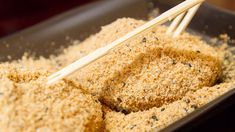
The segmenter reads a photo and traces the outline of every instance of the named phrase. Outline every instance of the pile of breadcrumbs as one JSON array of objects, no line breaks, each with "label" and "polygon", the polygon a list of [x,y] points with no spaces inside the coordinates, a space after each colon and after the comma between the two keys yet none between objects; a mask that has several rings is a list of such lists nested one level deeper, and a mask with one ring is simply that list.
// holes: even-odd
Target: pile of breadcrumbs
[{"label": "pile of breadcrumbs", "polygon": [[97,60],[69,77],[62,80],[50,86],[46,85],[46,77],[52,73],[58,70],[93,51],[108,44],[144,23],[144,21],[127,18],[122,18],[102,28],[100,32],[91,36],[82,42],[74,41],[72,46],[64,49],[59,55],[48,58],[41,57],[39,58],[30,57],[27,53],[20,60],[9,62],[0,63],[0,130],[5,131],[158,131],[206,104],[214,99],[235,88],[235,56],[233,53],[235,49],[227,46],[226,42],[218,46],[211,47],[199,37],[184,33],[179,37],[174,39],[165,34],[167,27],[159,26],[154,28],[122,44],[103,57]]}]

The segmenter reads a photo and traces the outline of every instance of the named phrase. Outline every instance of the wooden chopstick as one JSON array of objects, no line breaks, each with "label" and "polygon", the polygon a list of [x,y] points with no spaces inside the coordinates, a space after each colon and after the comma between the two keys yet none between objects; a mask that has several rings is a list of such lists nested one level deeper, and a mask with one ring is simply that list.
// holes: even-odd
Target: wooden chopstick
[{"label": "wooden chopstick", "polygon": [[177,37],[178,36],[183,32],[190,22],[197,11],[201,4],[201,3],[199,4],[194,6],[193,8],[189,9],[189,11],[182,13],[175,18],[169,27],[166,33],[166,34],[171,35],[169,34],[173,34],[173,37]]},{"label": "wooden chopstick", "polygon": [[173,35],[173,37],[177,37],[178,36],[183,32],[190,22],[197,11],[201,4],[201,3],[197,5],[190,9],[189,10],[187,14],[186,14],[184,18],[179,25],[175,31]]},{"label": "wooden chopstick", "polygon": [[186,11],[196,5],[203,2],[205,0],[194,0],[190,1],[185,1],[167,11],[162,14],[154,19],[148,22],[132,31],[128,33],[124,36],[114,41],[110,44],[104,47],[98,49],[84,57],[67,66],[61,70],[55,73],[48,77],[48,81],[47,84],[49,85],[71,74],[77,70],[87,65],[101,57],[105,55],[112,49],[118,45],[126,41],[140,33],[158,24],[159,25],[165,23],[165,22],[174,18],[180,14]]},{"label": "wooden chopstick", "polygon": [[184,12],[182,13],[176,17],[168,28],[167,32],[166,33],[166,34],[170,35],[168,34],[172,34],[179,24],[184,16],[185,16],[186,12]]}]

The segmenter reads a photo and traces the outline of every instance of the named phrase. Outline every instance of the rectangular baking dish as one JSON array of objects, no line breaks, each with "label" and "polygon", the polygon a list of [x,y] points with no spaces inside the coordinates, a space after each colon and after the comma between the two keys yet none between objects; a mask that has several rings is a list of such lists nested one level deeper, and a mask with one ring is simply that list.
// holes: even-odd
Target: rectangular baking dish
[{"label": "rectangular baking dish", "polygon": [[[139,19],[147,19],[149,12],[156,7],[162,12],[177,4],[178,0],[112,0],[108,1],[100,1],[71,10],[27,29],[16,33],[7,37],[0,39],[0,62],[8,61],[10,59],[19,59],[26,51],[36,56],[43,56],[47,57],[51,54],[57,54],[60,48],[68,46],[71,40],[83,40],[91,34],[98,32],[101,26],[108,24],[118,18],[123,17],[131,17]],[[206,40],[212,37],[215,37],[222,33],[226,33],[233,39],[235,39],[235,15],[232,13],[212,6],[208,4],[203,4],[203,5],[198,12],[189,26],[189,30],[202,36]],[[235,89],[234,89],[213,101],[203,107],[198,109],[192,113],[167,127],[163,131],[189,131],[196,130],[202,124],[209,121],[227,110],[231,111],[235,109]],[[220,123],[223,123],[222,118]]]}]

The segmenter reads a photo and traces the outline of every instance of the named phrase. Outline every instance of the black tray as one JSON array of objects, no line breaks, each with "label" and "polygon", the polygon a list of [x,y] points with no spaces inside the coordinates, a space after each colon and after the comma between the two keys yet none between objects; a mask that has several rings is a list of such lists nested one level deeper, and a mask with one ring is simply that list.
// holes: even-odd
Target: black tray
[{"label": "black tray", "polygon": [[[105,25],[121,17],[132,17],[140,19],[146,19],[148,14],[153,8],[158,7],[161,13],[162,12],[177,4],[178,0],[111,0],[107,1],[99,1],[70,11],[60,15],[22,31],[1,39],[0,42],[0,62],[8,61],[10,55],[12,59],[20,59],[24,52],[30,52],[37,56],[43,56],[47,57],[51,54],[56,54],[61,46],[65,47],[69,45],[71,40],[76,39],[83,40],[91,34],[99,31],[101,25]],[[235,106],[235,89],[202,107],[180,120],[172,124],[162,131],[187,131],[210,130],[225,130],[225,127],[221,127],[221,125],[230,123],[223,123],[229,120],[225,117],[235,117]],[[189,30],[198,33],[206,39],[217,36],[222,33],[227,33],[231,38],[235,39],[235,16],[233,13],[217,8],[205,3],[199,10],[189,26]],[[226,126],[226,130],[230,130],[235,127]],[[220,125],[213,125],[218,124]]]}]

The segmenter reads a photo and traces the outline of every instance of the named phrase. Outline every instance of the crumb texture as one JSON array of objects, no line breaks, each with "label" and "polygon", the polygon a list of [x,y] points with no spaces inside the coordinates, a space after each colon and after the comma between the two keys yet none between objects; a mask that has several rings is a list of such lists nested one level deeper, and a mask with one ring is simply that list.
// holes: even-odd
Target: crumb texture
[{"label": "crumb texture", "polygon": [[159,131],[178,120],[184,117],[213,100],[234,89],[235,83],[235,49],[227,45],[228,37],[222,34],[220,39],[213,39],[211,43],[214,44],[219,42],[222,45],[216,46],[211,46],[207,43],[202,41],[200,37],[185,33],[177,38],[173,38],[165,34],[167,27],[163,26],[157,26],[152,29],[142,33],[136,37],[125,42],[112,50],[105,56],[99,59],[70,76],[50,86],[46,86],[47,76],[95,50],[108,44],[145,23],[145,21],[128,18],[121,18],[108,25],[102,27],[101,31],[89,37],[81,42],[74,40],[69,48],[64,48],[59,55],[52,55],[48,58],[41,57],[36,58],[26,53],[21,59],[8,62],[0,63],[0,130],[8,132],[17,131],[47,131],[51,132],[58,131],[108,131],[113,132],[124,131],[128,132],[149,131]]},{"label": "crumb texture", "polygon": [[126,132],[137,131],[141,132],[142,131],[159,131],[174,122],[178,120],[197,109],[216,98],[222,95],[230,90],[234,88],[235,83],[224,83],[226,84],[216,85],[212,87],[203,87],[202,89],[195,91],[197,92],[188,93],[180,100],[178,100],[170,104],[161,106],[162,107],[157,108],[155,107],[145,111],[134,112],[127,115],[126,115],[122,113],[113,111],[114,112],[109,112],[105,115],[105,119],[106,129],[111,132],[125,131]]},{"label": "crumb texture", "polygon": [[47,87],[45,83],[46,81],[47,72],[39,71],[30,71],[11,64],[7,65],[1,64],[0,69],[1,74],[0,79],[0,131],[5,131],[47,131],[97,131],[101,129],[102,125],[102,114],[101,107],[100,103],[91,96],[92,95],[87,94],[82,90],[80,85],[68,80],[61,81],[51,86]]}]

